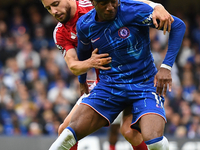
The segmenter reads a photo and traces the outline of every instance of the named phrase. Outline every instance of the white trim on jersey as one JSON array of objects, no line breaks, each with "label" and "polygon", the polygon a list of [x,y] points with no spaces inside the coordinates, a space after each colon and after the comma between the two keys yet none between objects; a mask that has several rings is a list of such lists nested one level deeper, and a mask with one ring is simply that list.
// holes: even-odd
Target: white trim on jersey
[{"label": "white trim on jersey", "polygon": [[62,23],[58,22],[58,23],[55,28],[53,32],[53,38],[55,43],[57,43],[56,37],[56,33],[58,30],[58,28],[62,26]]},{"label": "white trim on jersey", "polygon": [[79,6],[83,7],[87,7],[92,6],[92,3],[88,0],[79,0]]},{"label": "white trim on jersey", "polygon": [[81,43],[85,45],[89,45],[91,43],[89,42],[90,43],[85,43],[82,41],[80,41]]}]

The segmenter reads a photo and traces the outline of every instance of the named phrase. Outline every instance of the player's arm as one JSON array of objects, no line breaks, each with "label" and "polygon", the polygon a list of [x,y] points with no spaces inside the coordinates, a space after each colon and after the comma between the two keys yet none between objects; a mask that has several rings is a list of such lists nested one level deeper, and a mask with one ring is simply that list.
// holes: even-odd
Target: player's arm
[{"label": "player's arm", "polygon": [[[86,37],[87,33],[83,33],[84,31],[84,30],[81,26],[81,19],[80,17],[77,23],[77,35],[78,39],[77,52],[78,59],[81,61],[84,61],[91,57],[92,52],[91,50],[93,49],[92,46],[90,39],[89,39]],[[83,74],[78,76],[79,81],[81,84],[85,84],[86,86],[86,79],[87,73]]]},{"label": "player's arm", "polygon": [[[160,29],[163,28],[163,32],[165,35],[166,31],[170,32],[171,28],[171,22],[172,24],[174,20],[173,18],[169,13],[161,4],[152,2],[153,1],[145,0],[137,0],[135,1],[140,1],[145,3],[149,5],[154,9],[152,18],[153,20],[153,24],[154,24],[156,28]],[[159,25],[157,21],[157,20],[159,20]]]},{"label": "player's arm", "polygon": [[[165,57],[161,67],[158,72],[155,76],[154,81],[154,87],[155,85],[157,89],[156,92],[160,95],[164,94],[163,95],[165,96],[167,89],[168,85],[169,87],[169,91],[171,91],[172,82],[171,73],[171,68],[174,63],[179,50],[182,43],[182,39],[183,39],[186,27],[183,21],[176,17],[172,15],[174,21],[171,25],[171,30],[169,34],[168,47],[168,49]],[[125,16],[125,19],[131,19],[135,21],[132,23],[140,26],[146,26],[155,28],[154,23],[153,25],[152,15],[153,9],[147,5],[146,4],[138,3],[134,3],[136,4],[132,6],[130,5],[128,9],[134,11],[131,13],[128,14],[130,15]],[[131,7],[133,7],[136,9],[131,9]],[[141,9],[142,11],[142,16],[141,13]],[[160,30],[164,30],[163,28]],[[131,14],[133,13],[134,15]]]},{"label": "player's arm", "polygon": [[102,66],[105,65],[111,62],[111,57],[107,57],[110,56],[106,53],[107,54],[97,54],[98,50],[96,49],[92,52],[91,57],[83,61],[79,61],[78,57],[77,56],[76,50],[74,48],[70,48],[66,53],[65,57],[64,57],[67,64],[69,68],[72,73],[78,76],[79,75],[86,73],[89,69],[93,68],[107,70],[111,68]]},{"label": "player's arm", "polygon": [[[91,45],[86,45],[82,44],[81,39],[78,38],[78,44],[77,51],[78,59],[81,61],[85,61],[90,57],[91,53],[91,47],[92,49]],[[82,86],[84,87],[84,85],[88,84],[86,83],[86,79],[87,73],[83,74],[82,74],[78,76],[79,81]]]},{"label": "player's arm", "polygon": [[172,26],[171,31],[169,35],[168,48],[167,52],[160,68],[158,72],[155,76],[154,81],[154,86],[157,86],[157,88],[156,92],[160,95],[166,95],[167,88],[169,85],[169,91],[171,91],[172,82],[171,73],[171,69],[174,63],[179,50],[181,46],[182,42],[185,32],[186,27],[183,21],[178,18],[174,16],[173,15],[174,21],[172,24]]},{"label": "player's arm", "polygon": [[[78,75],[82,74],[88,71],[90,68],[103,69],[103,70],[110,69],[109,67],[104,67],[103,65],[110,63],[111,59],[112,58],[108,57],[108,54],[97,54],[97,50],[93,51],[93,53],[89,56],[87,60],[81,61],[78,59],[76,50],[74,46],[71,41],[66,38],[64,34],[67,34],[61,30],[60,31],[60,27],[62,27],[62,24],[58,24],[55,29],[53,35],[54,40],[56,45],[63,55],[64,58],[70,70],[73,74]],[[108,58],[105,58],[106,57]]]}]

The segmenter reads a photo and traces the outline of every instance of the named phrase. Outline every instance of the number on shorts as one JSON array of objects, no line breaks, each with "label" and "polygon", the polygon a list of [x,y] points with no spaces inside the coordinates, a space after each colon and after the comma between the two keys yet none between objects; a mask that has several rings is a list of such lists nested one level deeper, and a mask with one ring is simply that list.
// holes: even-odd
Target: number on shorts
[{"label": "number on shorts", "polygon": [[155,97],[157,105],[158,104],[159,104],[161,100],[161,99],[160,95],[158,98],[158,95],[156,93],[152,92],[152,93]]}]

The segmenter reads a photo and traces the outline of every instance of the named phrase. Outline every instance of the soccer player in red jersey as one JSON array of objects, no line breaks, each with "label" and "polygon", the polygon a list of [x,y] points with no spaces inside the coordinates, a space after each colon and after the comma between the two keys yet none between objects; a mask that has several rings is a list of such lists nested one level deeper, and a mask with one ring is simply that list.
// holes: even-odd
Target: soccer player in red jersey
[{"label": "soccer player in red jersey", "polygon": [[[92,68],[108,70],[111,67],[104,67],[104,65],[110,63],[112,59],[106,54],[99,54],[97,49],[94,50],[91,57],[87,60],[83,61],[79,61],[77,57],[76,50],[77,45],[76,24],[78,18],[92,9],[94,8],[89,0],[81,0],[77,1],[73,0],[41,0],[44,6],[49,12],[53,16],[60,22],[56,26],[53,34],[54,40],[58,48],[61,52],[69,68],[73,74],[78,75],[82,74],[86,72]],[[164,27],[164,33],[166,32],[167,26],[170,32],[171,23],[173,19],[169,13],[165,10],[163,6],[149,1],[143,1],[148,4],[154,8],[153,20],[155,25],[159,28]],[[141,137],[137,131],[133,131],[129,126],[128,121],[124,121],[124,123],[121,129],[122,133],[128,141],[132,144],[134,149],[140,149],[147,150],[146,146]],[[59,128],[58,135],[68,126],[71,116],[78,106],[78,103],[77,103],[66,118]],[[80,85],[82,91],[89,94],[89,89],[84,85]],[[110,144],[110,150],[114,150],[116,141]],[[76,150],[78,145],[75,145],[72,149]],[[159,27],[156,20],[156,19],[160,20]]]}]

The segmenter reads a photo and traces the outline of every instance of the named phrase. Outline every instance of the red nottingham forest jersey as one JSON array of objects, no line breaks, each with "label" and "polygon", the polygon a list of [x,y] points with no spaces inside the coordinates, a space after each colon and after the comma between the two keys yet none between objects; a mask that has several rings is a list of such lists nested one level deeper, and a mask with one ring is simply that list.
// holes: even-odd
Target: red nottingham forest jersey
[{"label": "red nottingham forest jersey", "polygon": [[65,56],[67,51],[72,48],[76,48],[77,46],[77,42],[76,25],[77,21],[82,15],[86,13],[92,9],[94,8],[89,0],[80,0],[78,1],[77,2],[77,10],[74,17],[69,21],[67,23],[63,24],[59,22],[55,28],[53,34],[54,40],[56,45],[61,52],[62,52],[63,56],[64,58]]}]

